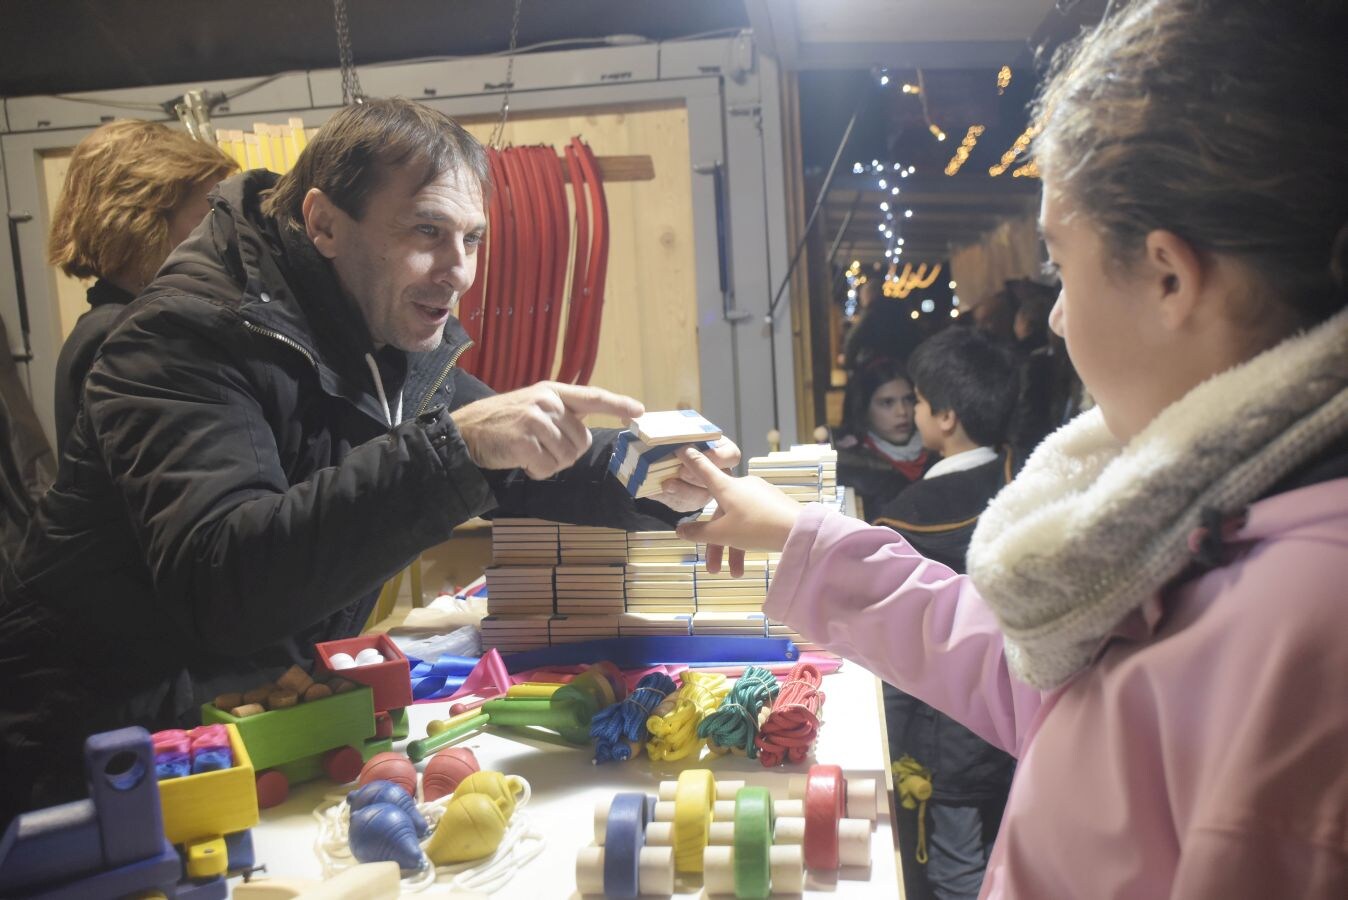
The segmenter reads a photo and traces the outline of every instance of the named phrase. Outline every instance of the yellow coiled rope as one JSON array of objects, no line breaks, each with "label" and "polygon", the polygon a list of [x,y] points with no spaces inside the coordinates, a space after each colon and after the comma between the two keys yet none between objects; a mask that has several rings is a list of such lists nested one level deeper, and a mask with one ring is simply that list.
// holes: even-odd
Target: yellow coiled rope
[{"label": "yellow coiled rope", "polygon": [[686,669],[680,676],[682,686],[658,705],[647,720],[647,727],[651,735],[645,749],[652,760],[678,760],[697,753],[705,742],[697,736],[698,726],[704,716],[718,707],[729,691],[729,683],[725,675],[718,673],[702,673]]}]

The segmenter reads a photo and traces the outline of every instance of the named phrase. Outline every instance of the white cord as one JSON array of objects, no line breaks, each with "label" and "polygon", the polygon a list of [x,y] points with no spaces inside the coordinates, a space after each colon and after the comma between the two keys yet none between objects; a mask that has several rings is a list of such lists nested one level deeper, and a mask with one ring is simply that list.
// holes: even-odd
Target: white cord
[{"label": "white cord", "polygon": [[[541,852],[545,844],[543,835],[533,830],[528,819],[519,810],[528,803],[532,789],[526,779],[510,776],[512,782],[517,780],[520,793],[516,800],[516,810],[499,845],[490,856],[460,864],[433,866],[426,859],[418,870],[401,878],[402,890],[409,892],[421,892],[434,885],[444,876],[451,876],[450,887],[493,893],[509,882],[519,870]],[[351,853],[349,842],[350,807],[344,797],[329,797],[312,812],[319,826],[313,847],[322,867],[324,880],[359,863]],[[426,837],[421,840],[424,851],[453,796],[448,795],[434,801],[416,803],[428,826]]]},{"label": "white cord", "polygon": [[394,428],[401,424],[403,411],[403,398],[400,390],[397,400],[396,417],[390,412],[390,407],[379,370],[376,362],[372,354],[366,353],[365,359],[372,375],[378,398],[390,429]]}]

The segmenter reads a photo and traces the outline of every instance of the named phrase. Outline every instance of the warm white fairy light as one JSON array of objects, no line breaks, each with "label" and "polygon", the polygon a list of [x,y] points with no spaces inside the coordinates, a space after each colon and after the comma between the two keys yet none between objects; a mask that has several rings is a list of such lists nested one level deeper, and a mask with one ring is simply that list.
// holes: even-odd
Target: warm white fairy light
[{"label": "warm white fairy light", "polygon": [[999,163],[989,168],[989,175],[995,177],[1001,175],[1028,147],[1041,128],[1038,124],[1032,124],[1017,138],[1013,144],[1002,156]]},{"label": "warm white fairy light", "polygon": [[985,129],[984,125],[974,125],[969,127],[963,140],[946,166],[944,171],[947,176],[953,176],[957,174],[969,157],[976,144],[979,137],[984,133]]}]

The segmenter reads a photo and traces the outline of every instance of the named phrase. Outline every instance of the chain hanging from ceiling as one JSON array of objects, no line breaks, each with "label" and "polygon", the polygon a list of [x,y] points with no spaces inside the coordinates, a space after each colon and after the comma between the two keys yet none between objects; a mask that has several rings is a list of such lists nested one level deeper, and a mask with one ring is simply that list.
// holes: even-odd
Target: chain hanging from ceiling
[{"label": "chain hanging from ceiling", "polygon": [[333,0],[334,15],[339,54],[339,62],[341,73],[342,101],[344,105],[363,102],[364,97],[354,63],[350,40],[346,6],[346,0]]},{"label": "chain hanging from ceiling", "polygon": [[513,66],[517,45],[518,30],[522,0],[514,0],[509,42],[508,59],[500,118],[488,142],[489,146],[499,149],[508,115],[510,91],[513,86]]}]

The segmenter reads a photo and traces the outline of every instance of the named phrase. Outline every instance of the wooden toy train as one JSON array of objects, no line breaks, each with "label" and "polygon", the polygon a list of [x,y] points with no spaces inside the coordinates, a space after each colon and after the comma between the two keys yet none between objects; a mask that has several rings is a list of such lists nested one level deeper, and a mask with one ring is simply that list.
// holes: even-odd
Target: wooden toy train
[{"label": "wooden toy train", "polygon": [[[223,723],[235,726],[248,750],[256,775],[257,803],[265,809],[285,801],[290,786],[325,775],[337,783],[355,781],[364,762],[374,755],[391,749],[392,741],[407,736],[405,708],[412,702],[409,660],[385,634],[372,634],[315,645],[315,674],[320,678],[341,679],[355,686],[308,701],[271,709],[223,708],[215,702],[202,705],[202,723]],[[362,656],[377,653],[383,661],[349,666],[342,663]]]}]

